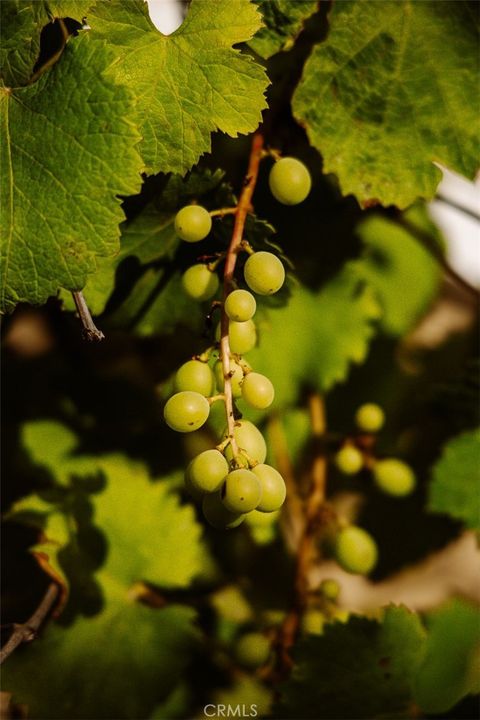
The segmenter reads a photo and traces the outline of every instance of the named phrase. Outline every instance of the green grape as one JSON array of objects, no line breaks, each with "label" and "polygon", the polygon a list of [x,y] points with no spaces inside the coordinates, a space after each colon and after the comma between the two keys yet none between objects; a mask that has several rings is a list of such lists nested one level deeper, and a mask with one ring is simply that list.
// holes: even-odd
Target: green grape
[{"label": "green grape", "polygon": [[[230,358],[230,381],[233,397],[236,398],[240,397],[242,393],[241,383],[244,378],[244,367],[249,368],[250,366],[243,360],[241,365],[234,360]],[[214,371],[217,387],[220,393],[224,391],[224,378],[223,367],[221,359],[214,364]]]},{"label": "green grape", "polygon": [[284,157],[277,161],[271,169],[269,176],[269,184],[271,192],[278,201],[286,205],[295,205],[301,203],[309,194],[311,187],[311,177],[308,169],[302,162],[295,158],[291,157]]},{"label": "green grape", "polygon": [[210,449],[201,453],[191,461],[187,469],[188,474],[192,487],[204,493],[210,493],[218,491],[221,487],[229,471],[229,466],[223,454],[216,449]]},{"label": "green grape", "polygon": [[258,464],[251,470],[259,478],[262,489],[262,495],[261,500],[257,507],[258,510],[265,513],[270,513],[278,509],[283,505],[286,495],[286,488],[285,483],[280,473],[274,468],[266,464]]},{"label": "green grape", "polygon": [[408,495],[414,490],[416,483],[416,479],[413,471],[410,466],[398,459],[392,458],[377,461],[374,466],[373,471],[373,477],[376,485],[384,492],[393,496],[399,497]]},{"label": "green grape", "polygon": [[376,564],[378,555],[377,545],[371,535],[363,529],[357,526],[353,525],[341,530],[337,536],[335,546],[335,557],[340,566],[348,572],[355,574],[367,574],[373,569]]},{"label": "green grape", "polygon": [[267,637],[257,632],[251,632],[243,635],[238,639],[235,645],[235,656],[239,664],[250,669],[255,669],[265,664],[269,659],[271,651],[271,644]]},{"label": "green grape", "polygon": [[252,318],[256,311],[256,301],[254,297],[248,290],[239,289],[231,292],[227,297],[225,303],[225,311],[230,320],[233,320],[239,322],[245,322]]},{"label": "green grape", "polygon": [[189,360],[179,368],[175,376],[175,386],[178,391],[192,391],[197,392],[207,397],[211,396],[213,388],[213,375],[211,370],[207,363],[197,360]]},{"label": "green grape", "polygon": [[349,445],[345,445],[335,454],[335,463],[338,469],[345,475],[353,475],[359,472],[363,466],[363,457],[361,452],[356,447]]},{"label": "green grape", "polygon": [[205,301],[211,298],[216,293],[219,286],[219,280],[217,275],[209,269],[207,265],[199,263],[192,266],[186,270],[182,277],[182,285],[184,290],[189,297],[199,302]]},{"label": "green grape", "polygon": [[184,477],[185,488],[194,501],[201,502],[205,493],[199,491],[198,489],[193,486],[190,475],[189,470],[189,466],[187,466]]},{"label": "green grape", "polygon": [[246,283],[252,291],[260,295],[270,295],[276,293],[282,286],[285,280],[285,270],[283,264],[277,256],[267,251],[259,251],[249,256],[244,267],[244,275]]},{"label": "green grape", "polygon": [[191,391],[182,391],[173,395],[167,402],[164,408],[164,417],[166,422],[170,428],[179,432],[192,432],[202,426],[208,418],[210,410],[210,406],[207,399],[199,393]]},{"label": "green grape", "polygon": [[246,513],[256,508],[260,502],[262,497],[262,488],[258,477],[252,471],[245,469],[238,469],[230,472],[227,476],[221,492],[222,502],[229,511],[235,513]]},{"label": "green grape", "polygon": [[366,403],[359,407],[355,415],[355,423],[360,430],[367,432],[376,432],[380,430],[384,424],[385,416],[383,409],[375,403]]},{"label": "green grape", "polygon": [[255,323],[251,320],[243,322],[237,322],[230,320],[229,323],[229,341],[230,349],[233,353],[241,355],[250,351],[255,346],[257,338]]},{"label": "green grape", "polygon": [[198,205],[187,205],[177,212],[174,224],[176,234],[183,240],[190,243],[194,243],[203,240],[209,234],[212,224],[212,220],[210,215],[206,209]]},{"label": "green grape", "polygon": [[233,529],[239,526],[245,518],[245,515],[228,511],[223,504],[219,492],[204,495],[202,503],[202,511],[205,518],[210,525],[216,529],[221,530]]},{"label": "green grape", "polygon": [[324,614],[321,610],[312,608],[307,610],[303,615],[301,623],[301,628],[304,634],[320,635],[323,634],[324,626],[327,620]]},{"label": "green grape", "polygon": [[245,376],[241,386],[242,398],[252,407],[258,409],[263,409],[267,408],[272,404],[274,397],[274,387],[270,380],[265,376],[259,373],[251,372]]},{"label": "green grape", "polygon": [[[244,452],[251,460],[259,463],[263,463],[266,457],[267,451],[265,440],[259,430],[249,420],[241,420],[236,423],[234,429],[234,436],[239,450]],[[226,452],[227,459],[232,460],[233,456],[231,445],[227,445]],[[224,437],[227,436],[225,432]]]},{"label": "green grape", "polygon": [[260,528],[271,527],[277,520],[280,514],[278,511],[270,512],[262,512],[257,509],[255,509],[246,514],[245,520],[248,525],[253,528]]},{"label": "green grape", "polygon": [[321,582],[320,586],[320,590],[323,596],[327,599],[333,601],[337,600],[340,592],[340,587],[337,581],[333,579],[326,579]]}]

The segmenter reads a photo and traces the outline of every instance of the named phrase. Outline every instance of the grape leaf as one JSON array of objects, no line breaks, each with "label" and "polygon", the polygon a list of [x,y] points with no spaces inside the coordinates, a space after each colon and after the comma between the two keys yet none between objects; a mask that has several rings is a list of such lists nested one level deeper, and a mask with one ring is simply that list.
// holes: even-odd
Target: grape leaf
[{"label": "grape leaf", "polygon": [[424,712],[429,714],[446,712],[469,693],[478,692],[478,665],[475,669],[475,655],[480,648],[480,613],[478,608],[459,599],[455,599],[428,614],[426,621],[428,633],[424,660],[417,673],[415,685],[415,699]]},{"label": "grape leaf", "polygon": [[472,179],[478,166],[479,118],[474,99],[477,95],[478,25],[469,3],[453,1],[398,2],[389,0],[364,4],[347,0],[333,5],[330,17],[330,32],[326,41],[315,48],[305,66],[303,78],[294,94],[293,107],[295,116],[306,129],[310,142],[322,153],[325,172],[337,174],[343,194],[353,193],[363,203],[376,199],[385,205],[407,206],[419,197],[432,198],[442,175],[434,163],[438,162]]},{"label": "grape leaf", "polygon": [[273,408],[279,408],[294,402],[303,385],[309,385],[323,392],[346,378],[351,362],[361,363],[367,354],[369,341],[375,332],[375,320],[379,318],[380,309],[369,288],[361,276],[361,263],[350,262],[316,294],[300,287],[293,289],[291,298],[286,306],[258,314],[259,347],[247,354],[248,362],[259,372],[266,374],[273,382],[276,392]]},{"label": "grape leaf", "polygon": [[351,617],[347,624],[340,623],[326,624],[323,636],[310,636],[300,641],[294,654],[294,666],[291,679],[284,684],[280,703],[274,716],[281,718],[346,718],[407,717],[407,710],[412,698],[412,688],[425,644],[425,633],[418,616],[400,607],[389,607],[381,623],[358,617]]},{"label": "grape leaf", "polygon": [[[403,335],[413,326],[427,309],[438,292],[442,274],[438,263],[419,241],[396,222],[374,214],[361,223],[357,230],[364,244],[363,263],[363,270],[368,283],[374,288],[383,310],[380,325],[385,332],[392,335]],[[427,221],[425,211],[421,207],[409,210],[405,215],[407,220],[422,227]]]},{"label": "grape leaf", "polygon": [[141,149],[147,173],[174,171],[183,174],[197,161],[201,154],[210,150],[210,133],[218,129],[231,136],[254,131],[261,119],[261,112],[266,106],[264,94],[267,84],[266,71],[247,55],[233,49],[231,45],[249,40],[260,26],[260,15],[250,0],[193,0],[183,25],[170,36],[163,36],[150,21],[146,4],[138,0],[132,0],[128,3],[114,0],[97,4],[88,18],[94,35],[104,38],[116,49],[117,59],[112,69],[122,81],[127,81],[138,97],[138,121],[143,137]]},{"label": "grape leaf", "polygon": [[47,717],[52,719],[127,718],[134,720],[147,717],[162,700],[167,697],[184,674],[187,663],[197,641],[197,633],[192,625],[196,614],[191,609],[174,605],[158,610],[131,601],[126,597],[108,598],[101,612],[90,618],[79,618],[70,626],[50,625],[43,636],[29,647],[19,651],[10,658],[3,673],[3,686],[13,693],[17,701],[28,705],[30,718],[34,720]]},{"label": "grape leaf", "polygon": [[34,85],[14,91],[0,90],[2,109],[2,164],[5,170],[1,186],[3,240],[2,247],[1,307],[10,311],[18,301],[42,303],[60,287],[76,291],[84,285],[87,274],[96,270],[96,256],[112,254],[118,249],[119,223],[123,217],[118,194],[129,194],[138,190],[141,162],[135,147],[139,137],[133,123],[127,119],[133,110],[133,98],[127,89],[113,83],[103,72],[113,58],[107,48],[85,34],[68,44],[59,62]]},{"label": "grape leaf", "polygon": [[463,522],[467,528],[480,531],[480,499],[478,489],[478,482],[480,474],[480,429],[475,429],[461,434],[449,441],[445,446],[441,457],[433,468],[431,484],[429,489],[428,508],[431,512],[447,514]]},{"label": "grape leaf", "polygon": [[267,58],[279,51],[287,49],[302,30],[303,24],[308,17],[318,10],[318,0],[256,0],[262,14],[264,26],[255,35],[249,43],[250,47],[262,57]]},{"label": "grape leaf", "polygon": [[82,20],[93,8],[97,0],[44,0],[44,4],[47,12],[52,18],[64,18],[69,17],[78,20]]}]

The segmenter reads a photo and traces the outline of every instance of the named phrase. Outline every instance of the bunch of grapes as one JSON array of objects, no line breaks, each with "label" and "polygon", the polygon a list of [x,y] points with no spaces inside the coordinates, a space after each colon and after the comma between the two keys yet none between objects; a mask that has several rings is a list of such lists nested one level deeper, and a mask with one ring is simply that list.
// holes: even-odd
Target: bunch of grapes
[{"label": "bunch of grapes", "polygon": [[[202,498],[202,510],[207,521],[215,528],[226,529],[237,527],[247,518],[252,526],[262,525],[261,514],[272,514],[273,519],[285,500],[286,490],[284,479],[275,468],[265,463],[267,449],[264,438],[258,429],[248,420],[236,420],[235,400],[241,397],[248,406],[255,409],[268,409],[274,400],[274,387],[267,377],[253,370],[243,356],[256,346],[257,334],[254,320],[257,304],[254,294],[266,297],[277,292],[285,282],[285,270],[282,262],[275,254],[263,250],[255,251],[244,239],[236,250],[249,253],[243,268],[243,278],[247,289],[239,287],[230,277],[225,279],[222,300],[215,302],[213,308],[221,308],[222,318],[216,330],[217,345],[182,365],[175,375],[176,393],[170,397],[164,408],[164,418],[169,427],[178,432],[187,433],[197,430],[206,423],[213,402],[221,401],[225,404],[227,427],[217,447],[203,451],[191,461],[186,471],[185,482],[192,495]],[[276,162],[270,173],[270,186],[273,194],[281,202],[292,205],[300,202],[309,194],[311,182],[307,168],[295,158],[282,158]],[[220,285],[216,269],[220,260],[212,264],[198,263],[187,269],[182,278],[183,289],[193,299],[200,302],[213,299]],[[182,208],[175,217],[175,231],[184,242],[195,243],[207,238],[212,226],[212,214],[199,205],[192,204]]]}]

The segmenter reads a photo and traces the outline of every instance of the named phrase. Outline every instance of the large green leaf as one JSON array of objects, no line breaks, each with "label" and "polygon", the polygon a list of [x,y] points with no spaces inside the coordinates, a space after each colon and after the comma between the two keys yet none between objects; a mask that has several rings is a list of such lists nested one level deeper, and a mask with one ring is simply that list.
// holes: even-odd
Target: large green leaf
[{"label": "large green leaf", "polygon": [[461,600],[453,600],[428,615],[426,621],[428,632],[424,660],[417,673],[415,684],[415,694],[417,702],[424,712],[431,714],[446,712],[469,693],[479,693],[478,654],[480,648],[480,609]]},{"label": "large green leaf", "polygon": [[372,2],[342,1],[333,4],[330,19],[330,33],[326,42],[317,46],[305,66],[303,78],[296,91],[293,102],[294,115],[305,127],[311,142],[323,155],[325,172],[337,174],[343,194],[353,193],[362,202],[377,200],[386,205],[391,204],[406,207],[419,197],[432,198],[442,173],[433,163],[441,163],[472,179],[478,166],[480,120],[475,100],[477,96],[478,26],[471,3],[452,0],[415,2],[411,0]]},{"label": "large green leaf", "polygon": [[300,287],[295,287],[285,307],[272,309],[258,315],[259,347],[248,353],[247,359],[255,369],[267,375],[273,382],[276,392],[273,408],[278,408],[294,403],[303,386],[309,386],[324,392],[346,378],[351,363],[361,363],[368,352],[369,342],[375,332],[375,323],[381,311],[377,302],[361,275],[361,263],[351,262],[318,292],[314,293]]},{"label": "large green leaf", "polygon": [[299,643],[294,655],[294,666],[291,679],[283,686],[280,703],[274,716],[282,718],[343,718],[408,717],[408,708],[411,703],[416,672],[422,657],[425,640],[425,632],[418,617],[404,608],[388,608],[382,623],[353,616],[347,624],[340,623],[326,624],[323,636],[310,636]]},{"label": "large green leaf", "polygon": [[260,15],[249,0],[192,0],[187,17],[181,27],[170,36],[163,36],[150,21],[146,4],[138,0],[125,3],[118,0],[98,4],[89,17],[93,35],[105,38],[115,48],[117,56],[113,69],[117,77],[131,86],[139,99],[137,115],[143,138],[141,149],[147,172],[171,171],[183,174],[197,161],[201,154],[210,150],[210,133],[218,129],[232,136],[253,131],[261,120],[261,112],[265,107],[264,92],[268,83],[264,70],[247,55],[233,49],[232,45],[249,40],[260,26]]},{"label": "large green leaf", "polygon": [[433,468],[432,479],[429,490],[428,509],[432,512],[447,514],[463,522],[467,528],[480,530],[480,498],[478,490],[478,484],[480,477],[480,428],[463,433],[449,441],[444,448],[442,456]]},{"label": "large green leaf", "polygon": [[248,44],[262,57],[267,58],[281,50],[287,49],[301,31],[305,20],[317,10],[319,4],[317,0],[255,0],[261,10],[264,25]]},{"label": "large green leaf", "polygon": [[[439,289],[442,273],[438,263],[419,241],[398,223],[374,214],[361,223],[357,230],[364,244],[363,267],[366,279],[375,290],[383,310],[380,325],[386,333],[394,335],[403,335],[413,326],[428,308]],[[427,221],[423,208],[413,208],[405,214],[408,221],[418,223],[421,228]]]},{"label": "large green leaf", "polygon": [[104,72],[112,60],[111,52],[102,44],[85,35],[70,41],[60,61],[34,85],[14,91],[0,90],[0,102],[2,106],[2,166],[1,201],[2,245],[1,308],[11,310],[18,301],[41,303],[61,287],[71,290],[82,289],[88,274],[96,270],[96,257],[115,253],[118,249],[119,225],[123,217],[118,196],[138,191],[141,161],[135,147],[140,137],[129,116],[133,114],[134,100],[128,89],[114,83]]}]

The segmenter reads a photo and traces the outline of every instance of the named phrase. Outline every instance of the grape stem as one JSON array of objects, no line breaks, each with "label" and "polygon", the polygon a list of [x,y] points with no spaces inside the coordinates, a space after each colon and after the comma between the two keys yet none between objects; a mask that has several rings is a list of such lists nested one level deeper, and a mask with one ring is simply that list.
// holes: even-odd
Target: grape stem
[{"label": "grape stem", "polygon": [[209,211],[210,216],[213,217],[218,216],[221,218],[227,215],[232,214],[236,214],[238,209],[238,205],[233,207],[227,207],[221,208],[211,211]]},{"label": "grape stem", "polygon": [[90,341],[101,341],[105,337],[102,331],[98,329],[93,321],[91,314],[85,299],[81,291],[73,291],[72,296],[80,319],[83,326],[83,337]]},{"label": "grape stem", "polygon": [[234,287],[234,273],[238,255],[242,247],[243,234],[247,215],[252,209],[251,200],[256,185],[263,148],[264,139],[262,134],[258,132],[253,136],[247,172],[237,206],[235,210],[235,220],[231,240],[226,254],[223,278],[223,286],[221,320],[220,355],[224,378],[224,385],[225,405],[227,420],[227,435],[229,439],[234,457],[240,453],[234,435],[235,419],[232,387],[231,380],[231,354],[229,340],[229,319],[225,311],[225,300]]}]

